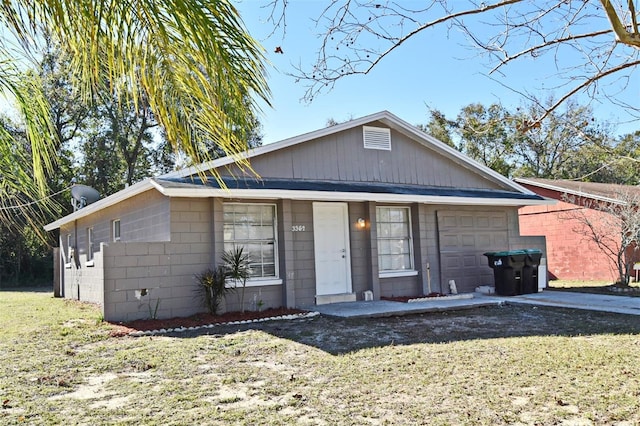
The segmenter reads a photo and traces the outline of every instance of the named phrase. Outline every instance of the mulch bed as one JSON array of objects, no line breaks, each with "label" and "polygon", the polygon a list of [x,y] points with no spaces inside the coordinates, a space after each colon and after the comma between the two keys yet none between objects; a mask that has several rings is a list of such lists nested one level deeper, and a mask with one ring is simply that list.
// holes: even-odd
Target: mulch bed
[{"label": "mulch bed", "polygon": [[133,332],[185,327],[195,327],[212,324],[216,324],[265,318],[304,313],[308,311],[296,309],[278,308],[271,308],[261,311],[229,312],[217,315],[213,315],[206,313],[202,313],[187,317],[179,317],[167,319],[149,319],[139,320],[123,323],[111,323],[114,327],[110,335],[114,337],[119,337],[128,335]]}]

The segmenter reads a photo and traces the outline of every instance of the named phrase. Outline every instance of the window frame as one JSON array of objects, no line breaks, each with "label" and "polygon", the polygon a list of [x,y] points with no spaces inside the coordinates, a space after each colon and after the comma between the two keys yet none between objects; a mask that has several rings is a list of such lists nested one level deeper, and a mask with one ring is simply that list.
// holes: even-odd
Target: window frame
[{"label": "window frame", "polygon": [[[252,276],[247,279],[246,286],[278,285],[282,284],[282,280],[279,275],[278,225],[277,214],[277,205],[273,203],[241,202],[225,202],[223,205],[223,218],[222,222],[223,230],[223,244],[224,250],[228,250],[228,246],[232,245],[233,247],[240,246],[257,242],[266,242],[273,246],[274,257],[273,262],[274,272],[274,276]],[[267,206],[272,209],[272,221],[273,235],[272,240],[258,239],[227,240],[224,234],[224,229],[228,224],[224,218],[224,214],[228,212],[227,207],[234,207],[236,206],[257,206],[262,207]],[[226,287],[236,287],[235,283],[228,283]],[[264,270],[264,263],[260,263],[262,270]],[[257,262],[250,262],[254,264]]]},{"label": "window frame", "polygon": [[72,264],[72,259],[74,254],[74,250],[72,244],[73,240],[72,239],[72,234],[67,232],[66,237],[66,259],[65,268],[71,268]]},{"label": "window frame", "polygon": [[[376,206],[376,233],[378,252],[378,272],[380,278],[392,277],[411,276],[418,275],[415,266],[413,239],[413,235],[411,215],[411,206],[382,205],[384,206]],[[395,222],[384,222],[380,221],[380,209],[397,210],[402,210],[406,211],[406,220],[408,235],[402,239],[407,241],[408,249],[408,253],[381,253],[381,246],[380,242],[384,240],[396,240],[401,239],[398,237],[381,237],[380,228],[380,224],[391,223],[397,223]],[[381,256],[386,255],[408,255],[410,264],[408,268],[402,269],[381,269],[382,263]]]},{"label": "window frame", "polygon": [[[121,241],[121,220],[119,219],[113,219],[112,222],[112,241],[114,242]],[[116,234],[116,230],[117,228],[117,236]],[[116,223],[117,223],[117,227],[116,228]]]},{"label": "window frame", "polygon": [[94,249],[95,245],[94,238],[94,228],[92,227],[88,227],[87,230],[87,253],[86,266],[93,266],[94,262]]}]

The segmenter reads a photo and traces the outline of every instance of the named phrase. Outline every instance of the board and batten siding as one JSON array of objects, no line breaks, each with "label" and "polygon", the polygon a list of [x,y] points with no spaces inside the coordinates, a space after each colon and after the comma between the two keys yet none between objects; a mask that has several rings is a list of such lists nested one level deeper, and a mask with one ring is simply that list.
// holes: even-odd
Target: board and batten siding
[{"label": "board and batten siding", "polygon": [[[324,180],[354,182],[374,182],[407,184],[463,188],[500,189],[499,185],[475,173],[458,163],[394,130],[391,131],[391,151],[364,148],[362,127],[358,127],[251,158],[252,168],[262,177],[292,179]],[[239,176],[243,173],[231,165],[227,170],[220,170],[221,173]],[[381,124],[372,123],[373,126],[385,127]]]}]

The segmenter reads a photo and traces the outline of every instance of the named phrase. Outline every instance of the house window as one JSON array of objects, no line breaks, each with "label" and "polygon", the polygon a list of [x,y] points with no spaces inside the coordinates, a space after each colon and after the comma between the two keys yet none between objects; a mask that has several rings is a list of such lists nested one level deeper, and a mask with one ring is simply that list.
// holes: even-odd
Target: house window
[{"label": "house window", "polygon": [[249,256],[251,278],[277,278],[276,263],[277,258],[276,247],[276,221],[275,206],[268,204],[246,204],[224,203],[224,251],[232,250],[241,246]]},{"label": "house window", "polygon": [[379,272],[388,272],[413,270],[413,262],[411,250],[412,246],[411,228],[409,208],[403,207],[377,207],[376,212]]},{"label": "house window", "polygon": [[70,267],[72,260],[73,256],[72,235],[70,234],[66,234],[66,245],[67,253],[66,262],[65,266],[69,266]]},{"label": "house window", "polygon": [[119,241],[120,241],[121,237],[120,219],[116,219],[112,221],[112,232],[113,240],[114,242]]},{"label": "house window", "polygon": [[94,257],[94,241],[93,228],[87,228],[87,261],[92,261]]}]

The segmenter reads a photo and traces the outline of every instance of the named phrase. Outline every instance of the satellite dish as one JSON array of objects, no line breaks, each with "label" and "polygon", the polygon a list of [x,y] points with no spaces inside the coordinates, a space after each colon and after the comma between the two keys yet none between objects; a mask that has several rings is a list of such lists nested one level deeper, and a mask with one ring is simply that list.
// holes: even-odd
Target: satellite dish
[{"label": "satellite dish", "polygon": [[100,199],[100,195],[98,191],[91,187],[84,185],[77,184],[72,186],[71,191],[72,200],[71,201],[75,211],[87,206],[88,205],[97,201]]}]

